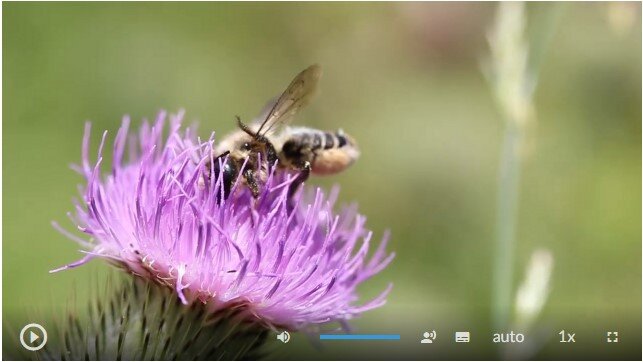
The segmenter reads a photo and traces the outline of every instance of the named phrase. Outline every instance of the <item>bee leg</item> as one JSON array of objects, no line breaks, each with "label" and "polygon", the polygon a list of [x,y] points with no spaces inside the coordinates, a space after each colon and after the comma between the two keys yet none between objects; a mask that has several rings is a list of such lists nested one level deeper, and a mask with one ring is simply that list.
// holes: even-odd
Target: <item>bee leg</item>
[{"label": "bee leg", "polygon": [[291,203],[294,195],[298,189],[300,185],[308,179],[311,172],[311,163],[306,160],[301,168],[299,173],[295,179],[289,186],[288,197],[289,203]]},{"label": "bee leg", "polygon": [[243,175],[245,179],[247,185],[251,191],[252,194],[255,199],[258,198],[259,194],[260,193],[258,184],[255,177],[254,172],[252,169],[247,169],[243,171]]}]

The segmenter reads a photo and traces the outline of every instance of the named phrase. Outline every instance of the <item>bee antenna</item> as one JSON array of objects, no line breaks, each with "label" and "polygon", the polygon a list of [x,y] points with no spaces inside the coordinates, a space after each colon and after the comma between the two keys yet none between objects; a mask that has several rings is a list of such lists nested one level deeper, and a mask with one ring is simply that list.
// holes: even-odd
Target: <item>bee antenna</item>
[{"label": "bee antenna", "polygon": [[235,116],[237,120],[238,127],[243,131],[252,137],[256,140],[264,143],[268,142],[267,138],[257,132],[255,132],[249,127],[244,123],[241,120],[239,116]]},{"label": "bee antenna", "polygon": [[250,129],[247,125],[242,122],[241,118],[238,115],[234,117],[236,118],[238,127],[243,131],[254,138],[258,137],[257,136],[257,134]]}]

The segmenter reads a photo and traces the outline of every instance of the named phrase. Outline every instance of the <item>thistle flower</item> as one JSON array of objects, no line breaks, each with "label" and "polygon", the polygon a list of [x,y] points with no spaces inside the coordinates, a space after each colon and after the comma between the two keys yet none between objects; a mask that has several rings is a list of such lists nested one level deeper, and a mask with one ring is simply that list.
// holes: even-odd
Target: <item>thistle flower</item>
[{"label": "thistle flower", "polygon": [[[86,124],[82,150],[82,165],[74,167],[88,181],[70,219],[89,240],[77,237],[54,224],[63,233],[83,246],[84,258],[51,272],[79,266],[95,258],[102,258],[143,279],[171,287],[184,305],[202,304],[210,315],[229,308],[243,311],[244,318],[270,328],[302,329],[329,322],[344,323],[361,313],[383,305],[390,286],[371,301],[357,305],[357,286],[386,267],[394,256],[385,252],[387,235],[369,259],[368,254],[372,233],[364,228],[366,218],[357,214],[354,206],[345,208],[338,214],[332,213],[338,188],[326,196],[320,188],[301,190],[293,200],[288,200],[288,188],[294,177],[286,172],[274,171],[268,177],[257,200],[237,179],[229,198],[222,198],[222,177],[213,177],[203,186],[203,170],[212,158],[214,136],[202,143],[190,129],[180,132],[182,113],[171,117],[167,137],[162,136],[167,114],[161,112],[153,125],[144,123],[137,135],[128,134],[129,122],[127,116],[115,137],[111,172],[103,176],[101,169],[107,132],[103,134],[96,162],[92,164],[89,154],[90,125]],[[125,149],[129,150],[129,161],[124,163]]]}]

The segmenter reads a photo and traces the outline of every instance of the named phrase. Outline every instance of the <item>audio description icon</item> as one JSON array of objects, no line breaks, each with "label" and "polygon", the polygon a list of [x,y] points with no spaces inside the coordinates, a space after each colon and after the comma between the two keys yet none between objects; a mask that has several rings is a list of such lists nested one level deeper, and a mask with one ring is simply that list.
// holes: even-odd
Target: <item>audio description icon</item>
[{"label": "audio description icon", "polygon": [[433,343],[433,341],[437,338],[437,334],[435,330],[433,330],[430,332],[427,331],[423,333],[423,339],[419,342],[422,343]]}]

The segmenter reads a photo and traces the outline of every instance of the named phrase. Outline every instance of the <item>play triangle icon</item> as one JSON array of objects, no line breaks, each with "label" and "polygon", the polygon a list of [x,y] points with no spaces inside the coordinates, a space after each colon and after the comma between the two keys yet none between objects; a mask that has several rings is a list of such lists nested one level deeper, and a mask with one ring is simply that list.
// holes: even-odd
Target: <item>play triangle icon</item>
[{"label": "play triangle icon", "polygon": [[30,343],[32,343],[40,338],[37,334],[31,331],[30,330],[29,339]]}]

